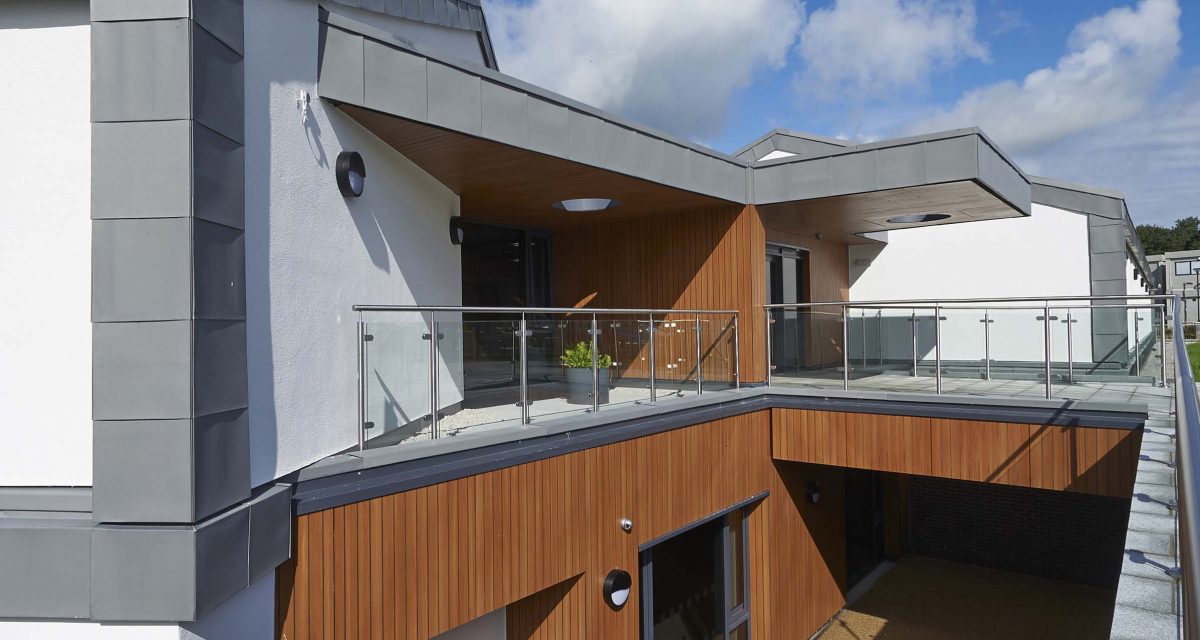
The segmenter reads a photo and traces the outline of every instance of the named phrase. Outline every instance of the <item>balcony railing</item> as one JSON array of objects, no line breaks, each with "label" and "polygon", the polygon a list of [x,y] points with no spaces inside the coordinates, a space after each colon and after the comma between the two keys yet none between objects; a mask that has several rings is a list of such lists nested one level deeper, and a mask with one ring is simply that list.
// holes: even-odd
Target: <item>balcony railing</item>
[{"label": "balcony railing", "polygon": [[[1197,398],[1197,389],[1185,343],[1182,314],[1176,312],[1173,319],[1173,343],[1175,390],[1175,468],[1177,528],[1179,543],[1176,547],[1179,566],[1178,577],[1182,638],[1200,638],[1200,590],[1197,586],[1200,575],[1200,557],[1196,556],[1200,545],[1200,479],[1197,475],[1196,465],[1200,458],[1200,404]],[[1175,307],[1182,308],[1181,301],[1176,296]]]},{"label": "balcony railing", "polygon": [[639,403],[652,404],[667,396],[683,396],[739,387],[738,313],[726,310],[527,308],[427,306],[354,306],[359,315],[359,448],[454,436],[463,433],[529,424],[540,419],[600,411],[609,406]]},{"label": "balcony railing", "polygon": [[1024,395],[1037,386],[1045,397],[1082,397],[1079,385],[1138,384],[1164,386],[1167,371],[1164,351],[1168,296],[1119,296],[834,302],[766,305],[769,384],[828,388]]}]

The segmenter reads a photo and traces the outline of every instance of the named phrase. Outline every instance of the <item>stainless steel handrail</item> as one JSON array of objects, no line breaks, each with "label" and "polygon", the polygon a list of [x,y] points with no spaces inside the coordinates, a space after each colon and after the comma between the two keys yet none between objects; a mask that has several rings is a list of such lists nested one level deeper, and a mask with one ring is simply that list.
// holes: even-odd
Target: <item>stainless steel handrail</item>
[{"label": "stainless steel handrail", "polygon": [[[1054,372],[1052,322],[1061,320],[1054,312],[1066,311],[1067,319],[1067,383],[1075,383],[1073,322],[1077,322],[1071,310],[1121,309],[1128,311],[1147,310],[1161,314],[1157,333],[1160,349],[1158,384],[1164,387],[1166,379],[1165,338],[1168,301],[1174,301],[1176,296],[1144,293],[1131,295],[977,298],[847,301],[825,301],[801,303],[777,303],[763,305],[767,321],[767,385],[772,385],[771,320],[774,312],[789,310],[814,315],[839,317],[841,322],[842,386],[848,390],[850,381],[850,310],[864,310],[862,318],[866,321],[865,310],[878,310],[881,320],[884,309],[899,312],[896,317],[908,316],[912,325],[912,376],[918,376],[919,358],[917,322],[926,318],[917,316],[917,310],[932,311],[934,342],[934,373],[936,393],[943,393],[943,357],[942,322],[947,319],[942,314],[948,311],[973,311],[983,313],[984,378],[992,380],[991,353],[991,328],[993,312],[1016,310],[1034,310],[1042,312],[1036,319],[1043,324],[1043,372],[1046,399],[1053,397]],[[1133,362],[1134,376],[1140,376],[1142,355],[1139,326],[1142,321],[1141,316],[1135,315]],[[865,366],[866,341],[864,337],[862,348]],[[838,309],[834,312],[816,310],[823,307]],[[881,363],[883,347],[881,337]]]},{"label": "stainless steel handrail", "polygon": [[[529,391],[528,361],[530,332],[529,324],[530,316],[549,315],[577,315],[588,321],[591,347],[590,412],[600,410],[599,316],[644,316],[636,322],[647,322],[649,338],[647,366],[650,404],[658,401],[655,347],[656,324],[673,316],[692,316],[695,365],[695,393],[705,393],[703,367],[706,356],[703,325],[714,321],[702,318],[706,316],[731,316],[724,329],[712,331],[713,341],[724,341],[732,327],[731,346],[730,387],[740,389],[740,363],[739,312],[735,310],[689,309],[659,309],[544,307],[490,307],[434,305],[355,305],[351,308],[357,313],[358,349],[358,449],[366,448],[366,430],[372,426],[368,419],[367,372],[370,355],[366,345],[373,337],[366,332],[370,322],[366,315],[373,312],[428,314],[430,332],[421,336],[430,341],[428,348],[429,420],[432,439],[441,437],[441,354],[439,329],[448,322],[446,314],[489,314],[518,316],[515,333],[517,353],[513,361],[519,362],[520,424],[529,424],[532,401]],[[673,327],[678,321],[668,320]]]},{"label": "stainless steel handrail", "polygon": [[452,306],[400,305],[353,305],[352,310],[364,312],[385,312],[392,311],[415,312],[448,312],[514,314],[522,313],[529,314],[567,314],[572,313],[617,315],[674,314],[687,315],[696,314],[719,315],[735,315],[740,313],[736,310],[657,309],[600,308],[586,307],[498,307]]},{"label": "stainless steel handrail", "polygon": [[[1200,578],[1200,558],[1195,553],[1200,547],[1200,487],[1198,487],[1195,466],[1200,458],[1200,439],[1196,431],[1200,426],[1200,402],[1197,398],[1196,383],[1190,367],[1180,314],[1175,312],[1173,321],[1174,329],[1175,416],[1176,426],[1176,483],[1177,487],[1179,555],[1182,594],[1181,608],[1184,638],[1194,638],[1200,635],[1200,594],[1197,590],[1197,582]],[[1176,310],[1182,306],[1179,296],[1174,296]]]}]

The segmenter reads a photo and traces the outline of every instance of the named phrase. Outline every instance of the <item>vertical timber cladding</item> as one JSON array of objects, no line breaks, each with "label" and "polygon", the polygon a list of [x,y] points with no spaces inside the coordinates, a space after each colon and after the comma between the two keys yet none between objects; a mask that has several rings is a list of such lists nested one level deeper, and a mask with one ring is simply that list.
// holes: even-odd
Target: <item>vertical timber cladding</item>
[{"label": "vertical timber cladding", "polygon": [[788,409],[773,409],[772,451],[776,459],[855,468],[1127,498],[1131,496],[1142,430],[959,420]]},{"label": "vertical timber cladding", "polygon": [[[837,470],[770,460],[770,412],[764,410],[542,460],[303,515],[297,519],[294,560],[279,568],[277,586],[278,636],[292,640],[316,638],[429,638],[505,606],[509,639],[638,638],[640,630],[638,580],[627,606],[615,613],[602,602],[602,582],[609,569],[624,568],[637,577],[639,545],[764,491],[771,493],[749,512],[752,623],[757,637],[808,637],[842,606],[841,575],[837,499],[810,506],[804,499],[805,473],[832,474],[822,479],[831,495],[839,484]],[[627,516],[634,522],[631,534],[622,531],[618,522]]]},{"label": "vertical timber cladding", "polygon": [[[762,332],[766,281],[764,258],[765,238],[761,218],[753,205],[693,211],[610,222],[556,231],[553,242],[556,305],[577,307],[733,309],[740,311],[741,373],[743,381],[765,381],[765,339]],[[660,363],[655,375],[662,375],[665,354],[655,353]],[[722,370],[704,371],[705,375],[721,376]]]}]

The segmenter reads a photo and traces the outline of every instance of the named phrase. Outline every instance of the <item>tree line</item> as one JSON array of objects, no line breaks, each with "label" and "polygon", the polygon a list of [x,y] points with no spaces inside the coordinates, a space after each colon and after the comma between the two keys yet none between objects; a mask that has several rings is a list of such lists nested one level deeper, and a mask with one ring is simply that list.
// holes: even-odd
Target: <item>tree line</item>
[{"label": "tree line", "polygon": [[1178,251],[1200,249],[1200,218],[1194,217],[1186,217],[1176,221],[1171,228],[1151,224],[1137,225],[1136,232],[1147,255],[1155,255],[1170,251]]}]

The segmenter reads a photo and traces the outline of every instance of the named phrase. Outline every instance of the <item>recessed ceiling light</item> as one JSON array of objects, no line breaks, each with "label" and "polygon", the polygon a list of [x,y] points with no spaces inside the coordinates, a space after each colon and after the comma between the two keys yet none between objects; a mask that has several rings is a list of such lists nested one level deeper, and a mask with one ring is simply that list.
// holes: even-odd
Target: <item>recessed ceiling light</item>
[{"label": "recessed ceiling light", "polygon": [[617,207],[621,205],[621,201],[607,198],[582,198],[578,199],[570,199],[553,203],[553,207],[570,212],[593,212]]},{"label": "recessed ceiling light", "polygon": [[893,224],[909,224],[931,222],[948,219],[952,215],[944,213],[927,213],[925,214],[911,214],[892,217],[887,219],[887,222]]}]

